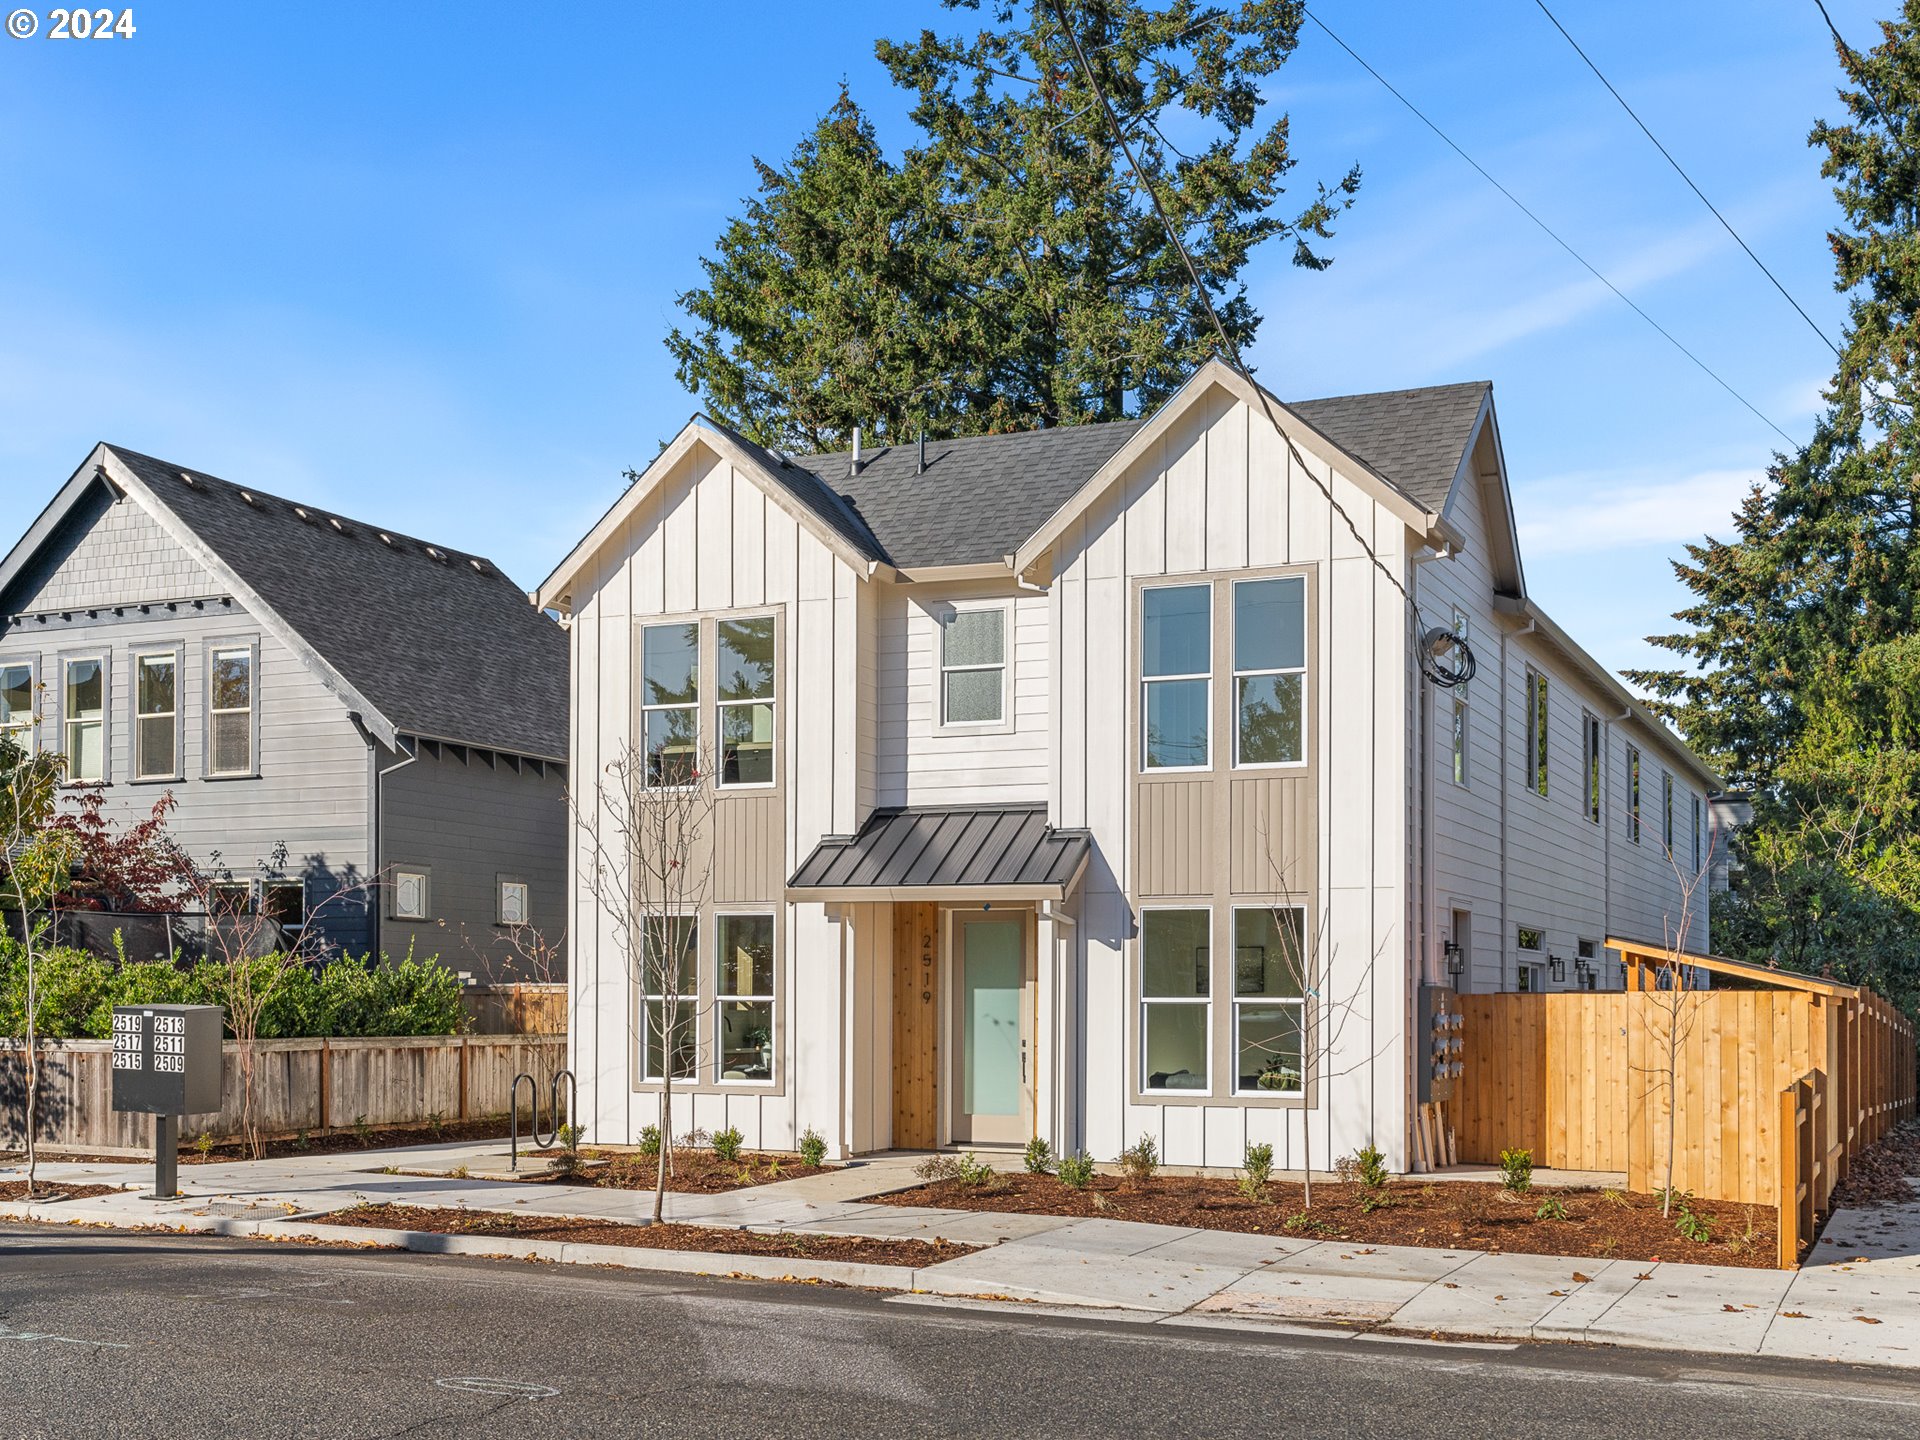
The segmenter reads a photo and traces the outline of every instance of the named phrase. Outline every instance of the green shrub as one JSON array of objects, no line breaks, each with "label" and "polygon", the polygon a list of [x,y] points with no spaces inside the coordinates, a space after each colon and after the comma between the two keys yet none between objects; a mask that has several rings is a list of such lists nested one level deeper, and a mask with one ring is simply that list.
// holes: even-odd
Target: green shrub
[{"label": "green shrub", "polygon": [[1134,1183],[1142,1183],[1152,1178],[1160,1165],[1157,1144],[1151,1136],[1143,1134],[1133,1145],[1123,1150],[1117,1159],[1127,1179]]},{"label": "green shrub", "polygon": [[1084,1190],[1090,1187],[1095,1175],[1095,1161],[1085,1150],[1079,1150],[1070,1155],[1064,1155],[1059,1158],[1056,1170],[1057,1178],[1068,1187],[1078,1190]]},{"label": "green shrub", "polygon": [[799,1152],[802,1162],[809,1166],[817,1167],[823,1164],[826,1157],[827,1146],[823,1137],[812,1127],[808,1127],[800,1137]]},{"label": "green shrub", "polygon": [[1370,1191],[1379,1191],[1385,1188],[1389,1179],[1383,1153],[1372,1143],[1356,1151],[1354,1157],[1356,1179]]},{"label": "green shrub", "polygon": [[1031,1174],[1044,1175],[1052,1173],[1056,1164],[1056,1159],[1050,1142],[1041,1137],[1033,1137],[1028,1143],[1025,1150],[1024,1163],[1026,1171]]},{"label": "green shrub", "polygon": [[1568,1212],[1563,1202],[1555,1196],[1549,1195],[1541,1201],[1535,1212],[1535,1218],[1541,1220],[1567,1220]]},{"label": "green shrub", "polygon": [[1687,1199],[1682,1198],[1679,1203],[1676,1228],[1682,1236],[1696,1243],[1705,1244],[1710,1242],[1715,1222],[1713,1217],[1696,1214],[1690,1207]]},{"label": "green shrub", "polygon": [[1524,1194],[1531,1190],[1534,1162],[1531,1150],[1522,1148],[1506,1148],[1499,1153],[1503,1187],[1513,1194]]},{"label": "green shrub", "polygon": [[1264,1198],[1265,1188],[1271,1180],[1273,1165],[1273,1146],[1267,1143],[1248,1143],[1245,1148],[1243,1162],[1238,1181],[1241,1194],[1251,1201],[1258,1202]]},{"label": "green shrub", "polygon": [[661,1134],[658,1125],[648,1124],[641,1128],[638,1138],[638,1149],[642,1155],[650,1157],[658,1156],[661,1148]]},{"label": "green shrub", "polygon": [[737,1127],[730,1126],[726,1129],[715,1133],[711,1137],[711,1146],[714,1153],[723,1161],[729,1163],[736,1163],[744,1143],[744,1136]]},{"label": "green shrub", "polygon": [[960,1157],[956,1166],[954,1177],[962,1186],[971,1189],[984,1188],[997,1180],[997,1171],[988,1163],[981,1160],[970,1150]]}]

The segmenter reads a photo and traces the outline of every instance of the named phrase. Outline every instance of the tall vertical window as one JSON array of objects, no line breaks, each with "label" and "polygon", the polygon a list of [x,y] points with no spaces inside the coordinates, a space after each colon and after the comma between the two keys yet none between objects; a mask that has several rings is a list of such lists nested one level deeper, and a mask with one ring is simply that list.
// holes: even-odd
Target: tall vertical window
[{"label": "tall vertical window", "polygon": [[1235,909],[1233,1010],[1236,1089],[1243,1093],[1300,1093],[1303,1088],[1303,1005],[1302,966],[1305,912],[1297,907],[1268,907]]},{"label": "tall vertical window", "polygon": [[1628,838],[1637,845],[1641,838],[1641,768],[1640,753],[1637,747],[1627,746],[1626,751],[1627,814],[1626,819]]},{"label": "tall vertical window", "polygon": [[1528,785],[1542,796],[1549,794],[1548,683],[1545,675],[1528,666],[1525,672],[1527,691],[1527,741]]},{"label": "tall vertical window", "polygon": [[987,607],[950,610],[940,621],[940,721],[947,725],[980,725],[1003,723],[1007,713],[1007,609],[999,604]]},{"label": "tall vertical window", "polygon": [[135,746],[135,779],[168,779],[178,775],[178,665],[176,655],[168,653],[135,656],[136,723]]},{"label": "tall vertical window", "polygon": [[1540,962],[1544,946],[1544,932],[1535,927],[1517,926],[1516,931],[1516,948],[1519,953],[1516,974],[1517,989],[1523,992],[1536,992],[1544,989],[1544,968]]},{"label": "tall vertical window", "polygon": [[104,717],[105,667],[102,658],[66,660],[64,671],[64,708],[62,713],[67,778],[71,781],[102,781],[105,777]]},{"label": "tall vertical window", "polygon": [[1702,866],[1702,840],[1703,836],[1702,817],[1702,801],[1698,795],[1690,795],[1691,812],[1692,864],[1691,874],[1698,876]]},{"label": "tall vertical window", "polygon": [[717,622],[716,687],[721,750],[719,783],[723,786],[771,785],[774,781],[775,697],[775,619],[770,615]]},{"label": "tall vertical window", "polygon": [[1603,748],[1603,733],[1600,720],[1589,712],[1583,712],[1583,732],[1585,807],[1588,820],[1597,825],[1601,822],[1602,810]]},{"label": "tall vertical window", "polygon": [[1205,1091],[1209,1088],[1211,911],[1204,909],[1150,909],[1142,912],[1140,930],[1142,1089],[1149,1092]]},{"label": "tall vertical window", "polygon": [[1210,765],[1211,623],[1212,589],[1207,585],[1154,587],[1143,591],[1142,666],[1144,696],[1142,706],[1143,762],[1146,769],[1200,769]]},{"label": "tall vertical window", "polygon": [[699,625],[695,623],[645,626],[642,637],[642,723],[648,785],[687,784],[697,763],[698,717]]},{"label": "tall vertical window", "polygon": [[1306,621],[1305,580],[1296,576],[1233,583],[1233,658],[1236,729],[1236,763],[1244,766],[1298,764],[1304,757],[1304,720],[1306,689]]},{"label": "tall vertical window", "polygon": [[718,950],[717,1001],[717,1063],[720,1081],[771,1081],[773,1073],[774,1035],[774,916],[761,914],[717,916],[715,924]]},{"label": "tall vertical window", "polygon": [[254,654],[250,646],[214,650],[210,658],[211,684],[208,720],[208,774],[216,776],[248,775],[253,771]]},{"label": "tall vertical window", "polygon": [[1466,698],[1456,695],[1453,700],[1450,731],[1451,771],[1453,781],[1456,785],[1464,787],[1469,784],[1468,745],[1470,731],[1470,713]]},{"label": "tall vertical window", "polygon": [[1663,772],[1662,793],[1663,818],[1662,823],[1663,848],[1671,855],[1674,849],[1675,834],[1674,817],[1674,790],[1673,777],[1670,771]]},{"label": "tall vertical window", "polygon": [[0,739],[10,740],[23,751],[31,750],[35,707],[32,666],[25,664],[8,664],[0,667]]},{"label": "tall vertical window", "polygon": [[646,922],[643,934],[644,1025],[643,1078],[650,1080],[666,1079],[666,1065],[671,1061],[673,1079],[693,1078],[697,1067],[698,972],[696,947],[697,925],[691,917],[652,917]]}]

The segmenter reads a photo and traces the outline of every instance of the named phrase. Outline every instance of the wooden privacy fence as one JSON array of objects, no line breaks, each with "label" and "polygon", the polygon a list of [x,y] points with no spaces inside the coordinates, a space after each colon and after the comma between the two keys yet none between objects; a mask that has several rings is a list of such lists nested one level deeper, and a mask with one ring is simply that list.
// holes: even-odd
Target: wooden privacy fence
[{"label": "wooden privacy fence", "polygon": [[519,983],[500,985],[477,985],[464,987],[461,993],[463,1029],[472,1035],[564,1035],[568,1027],[568,986],[563,983]]},{"label": "wooden privacy fence", "polygon": [[[257,1041],[254,1088],[257,1123],[267,1135],[366,1125],[422,1124],[436,1115],[448,1122],[507,1113],[513,1075],[530,1071],[542,1086],[567,1063],[565,1036],[452,1036]],[[151,1117],[111,1110],[111,1041],[47,1042],[40,1069],[39,1140],[45,1145],[81,1149],[136,1149],[151,1145]],[[25,1068],[22,1042],[0,1039],[0,1145],[16,1147],[21,1143]],[[226,1138],[240,1134],[240,1065],[236,1041],[226,1043],[223,1102],[217,1114],[187,1117],[182,1132]]]}]

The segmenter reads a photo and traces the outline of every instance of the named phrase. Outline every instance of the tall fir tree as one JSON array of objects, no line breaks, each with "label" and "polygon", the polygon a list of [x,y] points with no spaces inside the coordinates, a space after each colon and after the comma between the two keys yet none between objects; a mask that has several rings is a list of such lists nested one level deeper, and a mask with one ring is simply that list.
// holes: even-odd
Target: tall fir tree
[{"label": "tall fir tree", "polygon": [[[667,337],[681,381],[720,416],[767,444],[814,448],[843,444],[857,424],[884,440],[907,440],[920,427],[937,437],[1125,418],[1169,395],[1218,345],[1180,256],[1126,165],[1050,0],[944,0],[953,11],[987,12],[972,33],[878,42],[877,56],[913,99],[914,145],[889,162],[856,104],[846,95],[783,168],[759,165],[760,187],[705,264],[707,285],[679,297],[688,322]],[[1287,116],[1263,114],[1262,84],[1292,55],[1303,11],[1297,0],[1255,0],[1234,6],[1107,0],[1070,0],[1064,10],[1237,346],[1249,345],[1260,323],[1240,276],[1254,248],[1269,240],[1292,241],[1294,263],[1315,270],[1330,262],[1320,247],[1360,184],[1356,167],[1289,217],[1277,212],[1292,160]]]}]

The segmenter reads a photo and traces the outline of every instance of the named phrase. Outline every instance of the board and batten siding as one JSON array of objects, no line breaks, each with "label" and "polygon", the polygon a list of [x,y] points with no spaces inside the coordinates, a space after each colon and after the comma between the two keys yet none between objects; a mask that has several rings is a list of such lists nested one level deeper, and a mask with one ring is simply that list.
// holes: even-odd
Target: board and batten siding
[{"label": "board and batten siding", "polygon": [[[783,701],[776,761],[785,798],[778,869],[781,877],[826,834],[851,834],[860,817],[862,731],[874,726],[863,704],[859,636],[873,631],[870,588],[825,544],[714,450],[694,446],[588,561],[575,586],[571,635],[573,682],[571,783],[581,808],[590,812],[607,766],[636,741],[635,628],[650,619],[763,607],[783,614]],[[852,1104],[842,1077],[843,1036],[852,1023],[853,957],[842,955],[842,928],[817,903],[780,906],[777,964],[782,973],[776,1087],[706,1086],[676,1097],[673,1133],[738,1126],[749,1148],[789,1149],[809,1126],[842,1153],[852,1142]],[[632,993],[617,929],[583,882],[583,842],[577,827],[570,833],[572,1026],[569,1049],[589,1138],[604,1143],[632,1142],[642,1127],[656,1122],[657,1094],[638,1085]],[[711,936],[700,937],[702,974],[713,969]]]},{"label": "board and batten siding", "polygon": [[[1166,1164],[1237,1167],[1249,1142],[1270,1142],[1278,1166],[1301,1164],[1309,1122],[1315,1164],[1373,1140],[1396,1168],[1405,1164],[1405,1085],[1408,645],[1402,600],[1331,508],[1320,485],[1328,485],[1391,573],[1405,584],[1406,530],[1352,481],[1307,455],[1321,482],[1295,471],[1281,439],[1242,403],[1217,388],[1194,404],[1100,501],[1073,523],[1054,550],[1051,617],[1055,656],[1052,813],[1056,824],[1090,828],[1097,851],[1079,896],[1062,1003],[1084,1048],[1077,1115],[1082,1133],[1057,1140],[1108,1157],[1143,1134],[1154,1137]],[[1132,744],[1137,579],[1290,566],[1312,566],[1316,601],[1310,732],[1317,737],[1318,884],[1307,913],[1323,912],[1334,960],[1329,992],[1356,1005],[1341,1042],[1311,1108],[1241,1104],[1226,1096],[1204,1103],[1135,1103],[1136,912],[1129,888],[1138,758]],[[1214,1025],[1227,1025],[1227,997],[1214,997]],[[1215,764],[1231,763],[1225,737],[1215,736]]]}]

